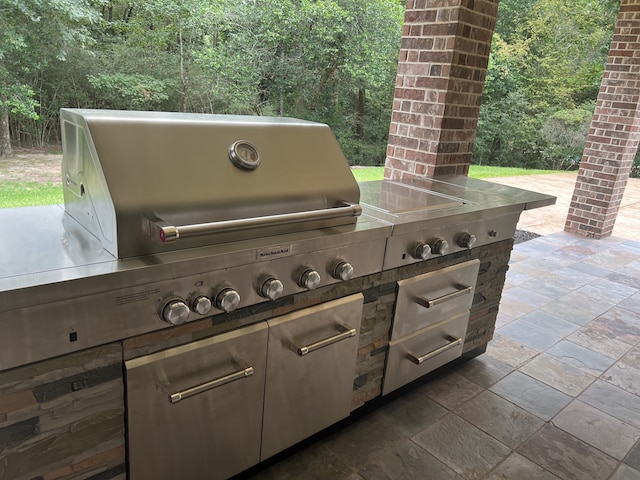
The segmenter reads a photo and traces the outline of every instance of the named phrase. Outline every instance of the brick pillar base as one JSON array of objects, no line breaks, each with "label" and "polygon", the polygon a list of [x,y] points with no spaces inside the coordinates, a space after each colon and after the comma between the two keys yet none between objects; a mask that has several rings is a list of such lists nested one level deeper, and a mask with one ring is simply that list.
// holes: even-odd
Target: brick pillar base
[{"label": "brick pillar base", "polygon": [[640,50],[640,0],[622,0],[615,31],[586,145],[565,226],[565,231],[599,239],[611,235],[640,139],[640,116],[638,112],[640,100],[640,59],[637,55]]},{"label": "brick pillar base", "polygon": [[422,178],[448,174],[468,174],[492,39],[498,8],[498,0],[408,0],[407,4],[385,171],[385,178],[409,183],[416,177]]}]

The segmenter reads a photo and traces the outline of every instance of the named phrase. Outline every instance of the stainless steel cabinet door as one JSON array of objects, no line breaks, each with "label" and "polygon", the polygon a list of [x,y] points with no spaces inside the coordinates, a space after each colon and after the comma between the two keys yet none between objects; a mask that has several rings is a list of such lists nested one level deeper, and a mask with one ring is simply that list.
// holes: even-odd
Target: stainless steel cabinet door
[{"label": "stainless steel cabinet door", "polygon": [[464,312],[468,311],[471,306],[479,268],[480,260],[473,260],[398,282],[398,295],[393,324],[391,340],[398,340],[405,336]]},{"label": "stainless steel cabinet door", "polygon": [[363,302],[363,295],[358,294],[279,317],[269,321],[269,342],[261,459],[265,459],[348,416],[350,412]]},{"label": "stainless steel cabinet door", "polygon": [[457,358],[462,354],[464,339],[468,325],[469,311],[418,331],[412,334],[390,342],[384,379],[382,395],[385,395],[406,384]]},{"label": "stainless steel cabinet door", "polygon": [[126,361],[128,434],[130,480],[225,479],[259,462],[267,337],[267,326],[265,322],[259,324],[136,359]]}]

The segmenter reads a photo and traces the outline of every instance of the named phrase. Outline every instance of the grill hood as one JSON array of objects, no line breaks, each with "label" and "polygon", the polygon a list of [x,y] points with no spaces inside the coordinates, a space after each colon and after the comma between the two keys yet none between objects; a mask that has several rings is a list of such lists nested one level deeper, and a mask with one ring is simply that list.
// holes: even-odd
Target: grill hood
[{"label": "grill hood", "polygon": [[74,109],[61,109],[63,152],[62,173],[66,212],[96,237],[107,251],[119,258],[150,254],[262,236],[354,223],[359,213],[360,190],[331,130],[324,124],[285,118]]}]

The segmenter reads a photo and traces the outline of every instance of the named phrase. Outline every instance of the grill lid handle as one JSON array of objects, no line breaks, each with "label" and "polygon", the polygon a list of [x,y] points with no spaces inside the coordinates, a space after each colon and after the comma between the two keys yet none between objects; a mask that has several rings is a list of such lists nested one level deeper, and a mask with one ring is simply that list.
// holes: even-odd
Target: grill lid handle
[{"label": "grill lid handle", "polygon": [[178,226],[173,226],[160,219],[147,219],[149,223],[148,231],[151,237],[162,243],[172,243],[182,239],[199,236],[264,227],[278,226],[316,220],[324,220],[348,217],[356,217],[361,215],[362,209],[358,204],[325,209],[265,216],[197,224]]}]

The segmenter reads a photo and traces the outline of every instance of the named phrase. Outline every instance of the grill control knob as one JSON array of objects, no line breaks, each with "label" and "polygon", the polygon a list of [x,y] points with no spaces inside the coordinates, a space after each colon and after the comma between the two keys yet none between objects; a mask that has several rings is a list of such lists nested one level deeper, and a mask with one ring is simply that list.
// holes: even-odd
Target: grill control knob
[{"label": "grill control knob", "polygon": [[332,276],[336,279],[344,281],[348,281],[353,277],[354,271],[353,266],[349,263],[345,261],[340,260],[336,262],[336,263],[332,270]]},{"label": "grill control knob", "polygon": [[420,242],[415,245],[412,250],[411,254],[415,259],[422,260],[427,260],[431,254],[432,249],[430,245]]},{"label": "grill control knob", "polygon": [[313,269],[309,268],[304,270],[300,277],[298,282],[299,286],[307,289],[312,290],[318,287],[321,281],[321,278],[318,272]]},{"label": "grill control knob", "polygon": [[161,312],[161,316],[162,320],[174,326],[184,324],[188,318],[190,311],[188,306],[182,299],[173,299],[164,306]]},{"label": "grill control knob", "polygon": [[214,304],[216,308],[222,310],[227,313],[234,311],[238,306],[241,299],[239,293],[230,287],[225,287],[215,295]]},{"label": "grill control knob", "polygon": [[432,253],[439,255],[444,255],[447,253],[449,246],[447,241],[442,239],[434,239],[430,245]]},{"label": "grill control knob", "polygon": [[208,314],[212,307],[212,303],[211,299],[203,295],[199,295],[192,301],[191,306],[192,311],[200,315]]},{"label": "grill control knob", "polygon": [[267,298],[271,300],[275,300],[279,298],[282,294],[284,290],[284,286],[281,281],[272,277],[268,277],[262,284],[260,288],[259,293],[262,297]]},{"label": "grill control knob", "polygon": [[457,240],[457,243],[461,248],[472,249],[476,242],[476,236],[467,232],[462,232]]}]

